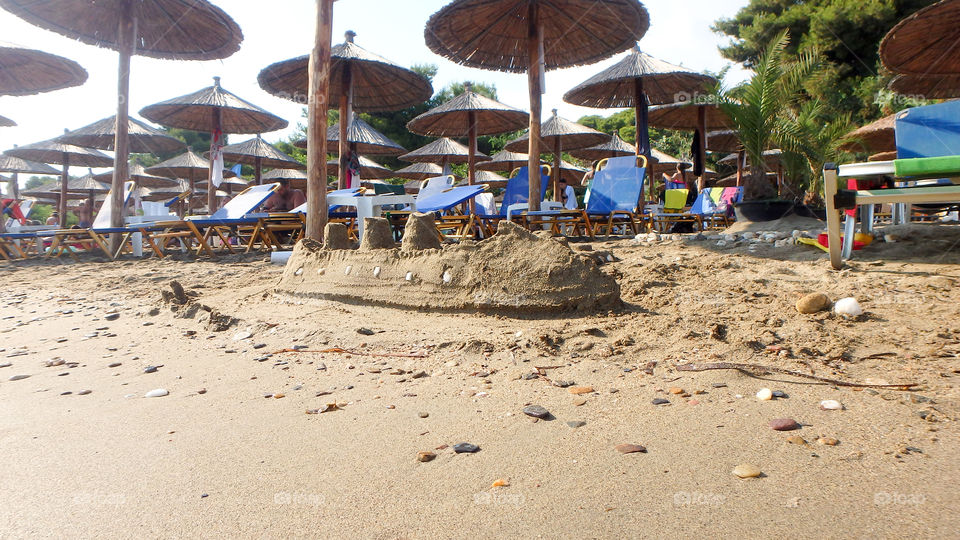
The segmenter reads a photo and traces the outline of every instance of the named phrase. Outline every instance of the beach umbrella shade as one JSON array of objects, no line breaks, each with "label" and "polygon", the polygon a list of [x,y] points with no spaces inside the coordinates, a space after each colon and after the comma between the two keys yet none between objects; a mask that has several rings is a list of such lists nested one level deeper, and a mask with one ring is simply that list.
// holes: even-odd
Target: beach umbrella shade
[{"label": "beach umbrella shade", "polygon": [[[631,0],[455,0],[431,16],[425,30],[426,45],[437,54],[460,64],[476,68],[527,74],[530,99],[528,165],[531,171],[538,169],[540,150],[543,78],[545,70],[595,63],[632,47],[649,29],[649,14],[640,2]],[[539,187],[531,181],[529,197],[531,210],[539,210]]]},{"label": "beach umbrella shade", "polygon": [[[416,134],[441,137],[468,137],[469,154],[472,158],[477,155],[477,136],[482,135],[492,135],[519,130],[529,124],[529,115],[525,112],[482,95],[473,91],[471,83],[466,83],[464,92],[443,104],[416,117],[407,124],[407,129]],[[467,184],[472,185],[475,179],[476,159],[469,159]]]},{"label": "beach umbrella shade", "polygon": [[300,189],[305,189],[308,181],[308,176],[306,172],[296,169],[273,169],[263,175],[262,179],[263,183],[270,183],[283,180],[289,182],[290,186]]},{"label": "beach umbrella shade", "polygon": [[[241,187],[245,187],[249,186],[249,183],[241,177],[232,177],[230,178],[225,178],[221,184],[221,186]],[[206,191],[209,181],[204,180],[196,182],[195,186],[198,188]]]},{"label": "beach umbrella shade", "polygon": [[708,132],[706,140],[706,148],[708,151],[721,152],[738,152],[742,149],[742,145],[739,139],[738,134],[735,130],[717,130]]},{"label": "beach umbrella shade", "polygon": [[255,138],[239,143],[228,145],[222,148],[223,157],[225,161],[250,165],[254,166],[254,184],[261,185],[262,167],[275,168],[306,168],[303,164],[264,141],[259,133]]},{"label": "beach umbrella shade", "polygon": [[587,169],[570,163],[566,161],[561,161],[560,166],[560,173],[559,178],[567,181],[568,184],[573,185],[580,185],[583,176],[587,171]]},{"label": "beach umbrella shade", "polygon": [[[697,100],[706,90],[707,85],[715,82],[714,78],[687,68],[666,62],[642,52],[637,45],[625,58],[590,78],[566,93],[563,98],[565,102],[580,106],[599,108],[634,108],[638,133],[636,151],[650,158],[649,134],[640,132],[647,127],[648,106],[652,105],[667,104],[683,101]],[[705,129],[700,129],[700,136],[705,136]],[[649,184],[653,195],[653,182]]]},{"label": "beach umbrella shade", "polygon": [[435,163],[418,162],[392,172],[392,177],[404,178],[416,180],[422,180],[443,175],[443,168],[439,165]]},{"label": "beach umbrella shade", "polygon": [[489,184],[494,183],[501,183],[505,184],[508,180],[507,178],[497,173],[490,171],[477,171],[476,176],[476,181],[479,183],[485,183]]},{"label": "beach umbrella shade", "polygon": [[[87,80],[88,74],[80,65],[71,60],[41,51],[4,45],[0,45],[0,95],[22,96],[36,94],[81,85]],[[0,2],[0,6],[5,7],[7,2]]]},{"label": "beach umbrella shade", "polygon": [[19,199],[20,193],[18,182],[18,177],[19,173],[46,175],[60,175],[60,171],[43,163],[34,162],[5,154],[0,154],[0,172],[5,172],[12,173],[10,180],[11,186],[11,194],[14,199]]},{"label": "beach umbrella shade", "polygon": [[[112,181],[112,227],[123,226],[123,203],[122,184],[127,173],[129,151],[127,133],[131,56],[138,55],[162,59],[193,60],[212,60],[225,58],[237,51],[243,38],[240,28],[224,11],[205,0],[33,0],[0,0],[0,6],[33,24],[89,44],[114,50],[119,52],[117,118],[114,171],[115,175]],[[111,248],[119,248],[120,235],[112,235]]]},{"label": "beach umbrella shade", "polygon": [[577,150],[570,151],[570,154],[578,158],[588,160],[599,160],[607,158],[633,155],[637,155],[637,148],[621,139],[618,133],[614,133],[610,141],[602,144]]},{"label": "beach umbrella shade", "polygon": [[882,152],[870,155],[868,158],[868,161],[886,161],[895,160],[897,157],[897,151],[889,151],[887,152]]},{"label": "beach umbrella shade", "polygon": [[916,99],[950,99],[960,97],[960,74],[954,75],[900,75],[896,77],[889,83],[888,88],[896,93],[912,97]]},{"label": "beach umbrella shade", "polygon": [[[230,133],[243,134],[255,134],[273,131],[287,127],[287,121],[235,95],[221,86],[219,77],[214,77],[214,84],[193,93],[171,99],[146,107],[140,111],[141,116],[160,125],[210,133],[211,137],[211,165],[209,171],[210,180],[215,178],[213,163],[221,161],[215,158],[223,148],[224,134]],[[208,209],[212,212],[216,210],[217,202],[211,191],[208,195]]]},{"label": "beach umbrella shade", "polygon": [[[363,156],[358,156],[358,162],[360,167],[359,178],[364,180],[369,179],[381,179],[392,178],[396,176],[393,171],[377,163],[370,159]],[[327,174],[332,176],[337,174],[339,165],[339,160],[334,159],[327,162]]]},{"label": "beach umbrella shade", "polygon": [[[687,101],[649,107],[647,126],[668,129],[694,131],[700,134],[701,138],[698,145],[701,153],[700,158],[705,168],[706,134],[710,131],[731,129],[735,127],[727,115],[715,104],[702,102],[702,100],[692,99]],[[705,184],[701,182],[699,187],[704,188]]]},{"label": "beach umbrella shade", "polygon": [[[135,153],[164,154],[183,150],[187,146],[184,142],[144,123],[138,119],[128,117],[127,135],[129,151]],[[115,151],[116,137],[116,116],[111,116],[70,132],[58,138],[60,142],[84,147]]]},{"label": "beach umbrella shade", "polygon": [[688,161],[680,159],[665,153],[655,148],[651,148],[651,171],[657,174],[675,171],[678,164],[682,164],[693,165]]},{"label": "beach umbrella shade", "polygon": [[2,116],[0,116],[0,127],[13,127],[17,125],[15,121],[9,118]]},{"label": "beach umbrella shade", "polygon": [[[124,181],[134,181],[138,187],[156,188],[169,187],[177,183],[175,179],[146,172],[145,167],[134,161],[128,165],[128,174]],[[102,182],[107,182],[111,180],[113,176],[113,171],[107,171],[107,172],[95,175],[95,179]]]},{"label": "beach umbrella shade", "polygon": [[[569,150],[589,147],[609,141],[609,136],[593,129],[559,117],[557,109],[553,109],[551,118],[542,124],[540,142],[537,146],[541,151],[547,150],[553,153],[553,190],[555,198],[559,198],[558,187],[562,169],[561,164],[561,158],[564,147]],[[530,147],[529,131],[520,137],[506,144],[504,149],[512,151],[522,151]]]},{"label": "beach umbrella shade", "polygon": [[[210,161],[198,155],[188,148],[187,152],[145,169],[145,173],[170,178],[187,178],[189,185],[189,189],[195,194],[199,195],[196,186],[196,180],[208,174],[211,166]],[[225,179],[236,175],[231,171],[225,168],[223,175]]]},{"label": "beach umbrella shade", "polygon": [[840,147],[845,150],[874,153],[896,151],[895,130],[895,119],[898,114],[892,114],[852,131],[844,137],[851,140]]},{"label": "beach umbrella shade", "polygon": [[[344,158],[348,152],[364,154],[364,152],[351,149],[346,133],[354,119],[354,112],[383,112],[400,110],[426,101],[432,96],[433,90],[429,80],[417,73],[371,52],[354,43],[355,33],[349,30],[345,35],[345,42],[333,47],[330,52],[329,81],[329,106],[339,106],[341,120],[346,119],[340,135],[347,143],[338,148],[339,164],[348,163]],[[302,103],[308,87],[309,56],[304,56],[270,65],[259,73],[258,80],[263,89],[273,94]],[[339,165],[338,176],[340,187],[345,188],[345,166]]]},{"label": "beach umbrella shade", "polygon": [[449,138],[442,137],[418,149],[398,157],[401,160],[411,162],[420,162],[431,163],[438,162],[441,166],[443,175],[451,174],[450,163],[467,163],[473,160],[488,161],[490,157],[478,152],[471,153],[467,147]]},{"label": "beach umbrella shade", "polygon": [[[349,130],[347,139],[351,146],[358,154],[379,155],[399,155],[407,152],[407,150],[378,131],[360,118],[354,118]],[[327,128],[327,152],[337,154],[339,145],[340,126],[339,122]],[[301,148],[307,148],[307,139],[302,139],[295,142],[294,145]]]},{"label": "beach umbrella shade", "polygon": [[529,162],[528,155],[524,153],[514,152],[504,150],[495,154],[490,161],[486,161],[477,165],[478,170],[510,172],[519,167],[523,167],[528,166]]},{"label": "beach umbrella shade", "polygon": [[960,75],[960,56],[957,51],[960,40],[960,0],[945,0],[920,10],[901,21],[889,31],[880,43],[879,54],[883,65],[895,73],[918,75]]},{"label": "beach umbrella shade", "polygon": [[[97,180],[92,171],[88,169],[88,173],[80,178],[70,178],[67,183],[66,190],[68,199],[75,198],[87,198],[89,206],[92,208],[95,203],[95,196],[107,194],[110,190],[110,185]],[[63,191],[60,184],[62,180],[49,187],[55,193]]]},{"label": "beach umbrella shade", "polygon": [[107,167],[115,163],[112,158],[98,150],[61,143],[54,139],[18,147],[6,151],[7,155],[18,157],[25,160],[43,163],[58,164],[62,166],[61,175],[61,201],[59,207],[61,219],[65,219],[66,211],[66,189],[70,166],[97,167]]},{"label": "beach umbrella shade", "polygon": [[[778,149],[774,149],[772,150],[768,150],[763,153],[766,166],[771,167],[777,166],[780,162],[782,150]],[[717,161],[719,163],[734,163],[738,157],[738,153],[732,153]]]}]

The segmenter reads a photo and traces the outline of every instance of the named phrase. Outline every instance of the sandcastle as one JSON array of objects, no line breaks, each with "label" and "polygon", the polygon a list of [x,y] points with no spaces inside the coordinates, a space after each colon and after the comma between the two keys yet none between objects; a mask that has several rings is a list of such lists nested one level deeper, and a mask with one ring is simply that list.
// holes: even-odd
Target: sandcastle
[{"label": "sandcastle", "polygon": [[443,246],[431,215],[415,214],[408,219],[402,244],[398,249],[383,218],[370,218],[364,223],[365,235],[360,249],[346,249],[346,232],[342,225],[329,224],[324,245],[306,239],[296,246],[277,287],[277,293],[295,297],[436,311],[477,311],[540,314],[617,308],[621,303],[619,286],[613,277],[601,271],[595,261],[576,253],[559,241],[534,234],[511,222],[501,222],[496,236],[479,242],[469,241]]}]

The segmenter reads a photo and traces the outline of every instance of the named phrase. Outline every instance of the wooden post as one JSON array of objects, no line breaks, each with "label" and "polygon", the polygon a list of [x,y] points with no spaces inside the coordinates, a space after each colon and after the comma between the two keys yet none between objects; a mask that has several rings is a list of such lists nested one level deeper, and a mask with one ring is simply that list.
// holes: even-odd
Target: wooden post
[{"label": "wooden post", "polygon": [[559,182],[562,176],[561,165],[562,161],[561,157],[562,153],[562,147],[561,138],[557,135],[553,150],[554,154],[553,167],[554,167],[553,176],[553,180],[552,185],[553,189],[554,201],[561,201],[561,196],[559,192]]},{"label": "wooden post", "polygon": [[189,174],[189,187],[190,193],[187,198],[186,203],[186,211],[188,214],[192,214],[193,206],[193,201],[196,193],[195,170],[191,167]]},{"label": "wooden post", "polygon": [[20,196],[18,173],[13,171],[11,179],[11,192],[12,198],[19,201]]},{"label": "wooden post", "polygon": [[[123,187],[129,175],[129,139],[128,135],[129,123],[129,114],[130,61],[136,47],[136,22],[133,9],[133,0],[121,0],[117,42],[119,55],[118,86],[118,103],[116,116],[114,169],[111,185],[111,198],[109,202],[111,210],[111,227],[119,228],[124,226],[124,206]],[[121,234],[111,234],[110,247],[113,254],[120,249]]]},{"label": "wooden post", "polygon": [[70,158],[68,153],[64,152],[62,157],[63,159],[61,176],[60,197],[58,206],[59,218],[58,224],[60,228],[65,228],[66,223],[67,201],[67,188],[69,177],[69,162]]},{"label": "wooden post", "polygon": [[540,151],[539,147],[541,131],[542,97],[541,72],[541,52],[543,45],[543,39],[542,30],[539,19],[539,7],[537,2],[530,2],[527,15],[528,31],[528,81],[530,105],[528,163],[529,187],[529,197],[528,202],[530,211],[539,211],[541,187],[540,176]]},{"label": "wooden post", "polygon": [[262,157],[255,157],[255,162],[254,167],[255,169],[254,173],[254,177],[255,185],[262,185]]},{"label": "wooden post", "polygon": [[701,165],[703,168],[697,182],[697,187],[700,192],[706,188],[706,165],[705,161],[706,155],[706,106],[701,105],[697,105],[698,111],[698,132],[696,135],[699,139],[699,157]]},{"label": "wooden post", "polygon": [[[469,145],[468,168],[468,185],[473,186],[476,182],[476,171],[477,137],[476,112],[471,109],[468,113],[468,131]],[[471,197],[469,205],[471,215],[476,213],[475,199]],[[471,91],[468,85],[465,91],[469,92]]]},{"label": "wooden post", "polygon": [[[213,180],[215,161],[214,157],[211,152],[209,163],[209,171],[207,187],[208,188],[207,199],[207,207],[208,215],[212,215],[217,209],[216,191],[219,187],[214,185]],[[223,136],[222,131],[222,111],[219,107],[212,108],[212,118],[211,145],[215,140],[217,132],[221,132],[221,140]],[[222,146],[222,140],[218,142]],[[214,149],[211,146],[211,151]]]},{"label": "wooden post", "polygon": [[[308,135],[308,149],[307,220],[305,238],[317,241],[323,241],[323,230],[327,222],[328,210],[326,199],[326,172],[327,118],[329,85],[333,6],[335,0],[317,0],[316,28],[315,41],[309,64]],[[340,140],[342,144],[346,137],[341,135]],[[341,118],[341,126],[345,120]]]},{"label": "wooden post", "polygon": [[[637,156],[644,155],[647,159],[648,192],[650,201],[657,201],[657,196],[656,183],[657,179],[654,173],[652,154],[649,143],[641,153],[641,136],[640,132],[645,110],[648,106],[643,87],[643,79],[636,78],[634,84],[635,122],[636,129],[635,142],[637,152]],[[642,212],[646,202],[641,197],[641,210]]]},{"label": "wooden post", "polygon": [[348,158],[350,153],[349,134],[349,128],[352,121],[352,105],[351,101],[352,71],[349,64],[346,64],[343,69],[341,92],[339,100],[339,109],[340,115],[339,124],[338,157],[338,189],[346,189],[346,178],[348,163]]}]

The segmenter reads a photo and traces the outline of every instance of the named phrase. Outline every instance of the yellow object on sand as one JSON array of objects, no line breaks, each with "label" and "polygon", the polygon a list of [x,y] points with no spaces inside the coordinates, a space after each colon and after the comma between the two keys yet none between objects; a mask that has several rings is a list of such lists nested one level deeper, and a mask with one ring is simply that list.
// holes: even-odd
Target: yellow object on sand
[{"label": "yellow object on sand", "polygon": [[797,244],[801,244],[813,246],[818,248],[825,252],[829,252],[829,248],[823,246],[819,243],[817,239],[811,238],[799,237],[795,239]]}]

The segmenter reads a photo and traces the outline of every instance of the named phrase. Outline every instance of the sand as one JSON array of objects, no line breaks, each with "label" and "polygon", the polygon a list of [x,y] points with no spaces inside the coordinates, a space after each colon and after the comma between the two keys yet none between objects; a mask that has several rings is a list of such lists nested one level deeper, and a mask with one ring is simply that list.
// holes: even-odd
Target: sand
[{"label": "sand", "polygon": [[[275,292],[285,269],[267,264],[265,256],[223,257],[217,262],[165,261],[0,264],[0,365],[0,431],[0,531],[10,537],[156,537],[165,536],[427,538],[459,536],[560,537],[676,537],[680,535],[945,538],[960,530],[960,430],[960,330],[960,259],[956,252],[926,258],[905,254],[908,241],[868,247],[842,272],[831,271],[822,253],[803,247],[718,248],[710,242],[640,246],[630,241],[595,242],[592,249],[615,256],[600,269],[617,282],[625,305],[619,310],[520,316],[429,312],[290,297]],[[760,363],[845,380],[919,383],[915,392],[842,388],[779,375],[756,377],[733,371],[681,372],[677,363],[717,361]],[[866,314],[847,321],[826,312],[801,316],[792,306],[801,295],[815,291],[858,298]],[[179,280],[196,312],[162,301],[171,280]],[[769,429],[771,419],[794,417],[803,427],[790,433]],[[555,419],[536,421],[520,412],[529,403],[544,406]],[[237,319],[224,331],[207,330],[212,311]],[[742,480],[730,472],[743,463],[759,467],[762,477]],[[267,353],[296,346],[312,351],[341,347],[359,354],[332,352]],[[480,446],[477,454],[456,454],[449,447],[464,441]],[[763,387],[789,396],[764,402],[752,397]],[[578,395],[555,385],[563,380],[596,390]],[[647,453],[620,454],[619,444],[642,444]],[[841,411],[823,411],[817,405],[830,398],[844,404]],[[338,401],[343,408],[320,414],[304,414]],[[141,397],[158,387],[170,391],[166,398]],[[417,462],[418,451],[436,452],[432,462]],[[838,439],[836,447],[816,444],[820,435]],[[54,357],[78,364],[42,367]],[[795,434],[810,444],[787,442]]]}]

